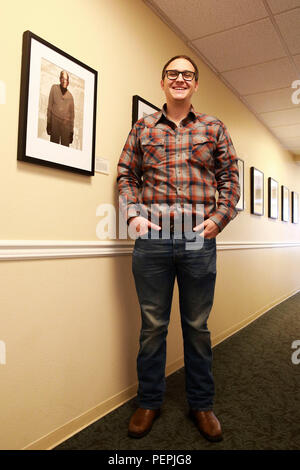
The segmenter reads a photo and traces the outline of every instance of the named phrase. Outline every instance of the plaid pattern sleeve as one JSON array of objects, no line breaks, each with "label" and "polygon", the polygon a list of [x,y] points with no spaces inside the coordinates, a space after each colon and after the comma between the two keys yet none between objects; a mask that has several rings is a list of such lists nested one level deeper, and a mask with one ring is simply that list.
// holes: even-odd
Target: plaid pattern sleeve
[{"label": "plaid pattern sleeve", "polygon": [[135,125],[129,134],[121,155],[118,166],[118,177],[117,179],[119,192],[121,197],[121,208],[123,215],[126,220],[133,216],[139,215],[135,205],[139,203],[139,196],[142,185],[142,173],[140,149],[137,134],[137,125]]},{"label": "plaid pattern sleeve", "polygon": [[[164,107],[161,111],[145,117],[139,120],[132,129],[123,148],[118,165],[118,185],[120,196],[124,198],[122,211],[127,219],[140,213],[140,208],[146,208],[145,213],[148,218],[153,216],[156,209],[164,206],[181,208],[181,212],[192,210],[194,216],[198,206],[203,207],[204,219],[211,218],[218,226],[220,231],[237,215],[235,207],[239,199],[240,192],[238,174],[237,157],[229,134],[224,124],[214,117],[194,112],[193,108],[178,127],[168,119]],[[216,191],[218,191],[218,201],[216,201]]]},{"label": "plaid pattern sleeve", "polygon": [[209,217],[219,226],[220,232],[237,214],[235,207],[239,200],[240,196],[239,174],[236,154],[230,137],[226,128],[223,123],[220,123],[218,138],[215,155],[215,175],[219,196],[217,204],[217,210]]}]

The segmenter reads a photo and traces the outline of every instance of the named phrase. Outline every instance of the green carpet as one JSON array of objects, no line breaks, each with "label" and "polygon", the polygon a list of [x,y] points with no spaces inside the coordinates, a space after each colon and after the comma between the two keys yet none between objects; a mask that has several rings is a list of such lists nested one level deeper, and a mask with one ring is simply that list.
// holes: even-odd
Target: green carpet
[{"label": "green carpet", "polygon": [[128,422],[136,407],[135,399],[128,402],[58,446],[53,450],[177,450],[295,450],[300,448],[300,366],[292,363],[291,356],[294,351],[291,347],[293,340],[300,340],[300,292],[271,310],[242,330],[215,347],[213,351],[214,358],[213,369],[216,387],[216,393],[214,410],[222,425],[224,437],[223,441],[218,443],[210,443],[203,438],[187,416],[188,411],[185,397],[184,368],[178,371],[167,378],[167,388],[161,416],[155,423],[150,434],[141,439],[132,439],[127,436]]}]

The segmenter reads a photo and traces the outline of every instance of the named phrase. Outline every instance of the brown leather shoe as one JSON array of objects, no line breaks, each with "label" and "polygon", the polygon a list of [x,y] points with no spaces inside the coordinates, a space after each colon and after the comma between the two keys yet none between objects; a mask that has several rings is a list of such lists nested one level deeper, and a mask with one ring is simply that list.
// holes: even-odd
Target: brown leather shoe
[{"label": "brown leather shoe", "polygon": [[217,442],[223,439],[222,433],[221,426],[219,421],[212,411],[205,411],[191,410],[189,415],[194,422],[201,433],[206,439],[212,442]]},{"label": "brown leather shoe", "polygon": [[131,437],[139,438],[143,437],[148,433],[149,433],[152,427],[154,420],[160,416],[160,409],[153,410],[149,409],[138,408],[132,416],[129,423],[128,434]]}]

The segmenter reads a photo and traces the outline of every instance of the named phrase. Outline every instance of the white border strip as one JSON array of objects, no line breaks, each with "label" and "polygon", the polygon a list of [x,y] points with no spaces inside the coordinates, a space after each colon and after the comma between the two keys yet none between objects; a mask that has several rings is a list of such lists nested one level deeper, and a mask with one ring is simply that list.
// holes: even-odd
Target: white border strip
[{"label": "white border strip", "polygon": [[[134,247],[134,241],[130,240],[120,241],[73,241],[15,240],[2,240],[0,243],[0,261],[15,260],[63,258],[78,258],[97,257],[131,255]],[[283,248],[300,247],[300,242],[258,242],[217,242],[217,249],[221,251],[226,250],[262,249],[271,248]]]}]

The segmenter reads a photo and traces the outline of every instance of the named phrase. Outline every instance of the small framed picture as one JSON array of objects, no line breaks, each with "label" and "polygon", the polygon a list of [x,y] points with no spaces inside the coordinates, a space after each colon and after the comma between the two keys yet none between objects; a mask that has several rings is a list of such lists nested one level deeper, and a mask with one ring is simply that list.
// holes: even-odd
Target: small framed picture
[{"label": "small framed picture", "polygon": [[251,213],[257,215],[264,215],[264,173],[256,168],[252,166],[250,170],[251,178]]},{"label": "small framed picture", "polygon": [[289,220],[289,190],[286,186],[282,185],[281,188],[281,205],[282,209],[281,214],[281,220],[285,222],[288,222]]},{"label": "small framed picture", "polygon": [[270,177],[268,179],[268,216],[269,218],[278,219],[278,191],[279,185],[277,181]]},{"label": "small framed picture", "polygon": [[133,95],[132,112],[132,128],[135,123],[138,120],[146,116],[154,113],[161,110],[157,107],[144,99],[137,95]]},{"label": "small framed picture", "polygon": [[292,213],[292,223],[293,223],[297,224],[299,221],[299,194],[296,192],[292,191],[291,193],[292,197],[291,199]]},{"label": "small framed picture", "polygon": [[18,160],[61,169],[88,175],[94,175],[96,110],[97,92],[97,72],[88,66],[27,30],[23,35],[23,45],[20,98],[18,147]]},{"label": "small framed picture", "polygon": [[238,158],[238,166],[239,174],[240,194],[240,198],[236,207],[237,210],[242,211],[244,210],[244,162],[242,159]]}]

